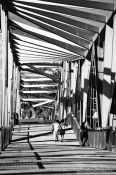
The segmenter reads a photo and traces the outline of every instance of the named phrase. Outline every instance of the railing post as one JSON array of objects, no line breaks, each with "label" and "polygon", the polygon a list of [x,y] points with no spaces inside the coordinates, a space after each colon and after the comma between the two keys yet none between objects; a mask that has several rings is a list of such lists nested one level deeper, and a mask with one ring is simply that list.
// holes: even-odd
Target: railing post
[{"label": "railing post", "polygon": [[90,147],[93,147],[93,130],[91,128],[90,133]]},{"label": "railing post", "polygon": [[88,146],[90,146],[90,130],[88,130]]},{"label": "railing post", "polygon": [[99,135],[100,131],[98,130],[96,130],[96,148],[99,148]]},{"label": "railing post", "polygon": [[29,144],[29,128],[28,126],[27,137],[27,141]]},{"label": "railing post", "polygon": [[99,131],[99,146],[98,146],[101,150],[102,148],[102,136],[103,130],[101,128]]},{"label": "railing post", "polygon": [[112,139],[113,145],[112,144],[113,151],[116,151],[116,126],[115,129],[114,134]]},{"label": "railing post", "polygon": [[116,127],[115,127],[114,140],[114,145],[116,148]]},{"label": "railing post", "polygon": [[90,130],[90,147],[92,147],[92,130]]},{"label": "railing post", "polygon": [[93,147],[95,148],[96,136],[96,132],[97,131],[93,130]]},{"label": "railing post", "polygon": [[107,150],[111,151],[112,149],[112,128],[111,127],[107,129],[106,132],[106,144]]}]

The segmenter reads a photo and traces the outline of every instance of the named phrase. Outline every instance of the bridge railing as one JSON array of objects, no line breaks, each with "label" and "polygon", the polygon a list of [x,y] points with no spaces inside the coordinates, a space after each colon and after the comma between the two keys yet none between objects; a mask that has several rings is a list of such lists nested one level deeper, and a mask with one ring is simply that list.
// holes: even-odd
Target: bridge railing
[{"label": "bridge railing", "polygon": [[116,151],[116,126],[112,133],[112,147],[113,151]]},{"label": "bridge railing", "polygon": [[71,112],[70,114],[68,114],[65,120],[68,125],[72,125],[71,126],[75,134],[78,141],[80,141],[80,126],[77,120],[74,116],[73,117]]},{"label": "bridge railing", "polygon": [[108,128],[93,129],[88,130],[88,143],[90,147],[94,147],[95,148],[108,150],[110,151],[114,149],[115,151],[116,149],[116,127],[115,130],[112,130],[112,127],[106,127]]},{"label": "bridge railing", "polygon": [[[112,130],[112,127],[108,127],[106,128],[90,129],[88,129],[88,138],[87,143],[88,141],[88,146],[94,148],[107,150],[112,151],[112,150],[116,151],[116,127],[115,130]],[[72,129],[73,129],[77,139],[81,144],[80,131],[80,126],[77,120],[74,116],[71,115],[73,114],[68,114],[68,115],[65,120],[68,125],[71,125]]]},{"label": "bridge railing", "polygon": [[9,144],[11,140],[12,136],[13,125],[12,125],[8,127],[1,127],[1,150],[4,150]]}]

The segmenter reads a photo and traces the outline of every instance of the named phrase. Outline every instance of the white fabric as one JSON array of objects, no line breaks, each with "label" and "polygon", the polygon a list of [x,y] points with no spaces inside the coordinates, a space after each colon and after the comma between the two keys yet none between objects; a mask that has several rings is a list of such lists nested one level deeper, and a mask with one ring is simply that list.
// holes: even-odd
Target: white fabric
[{"label": "white fabric", "polygon": [[53,124],[54,128],[54,132],[57,132],[58,131],[60,127],[58,123],[55,123]]}]

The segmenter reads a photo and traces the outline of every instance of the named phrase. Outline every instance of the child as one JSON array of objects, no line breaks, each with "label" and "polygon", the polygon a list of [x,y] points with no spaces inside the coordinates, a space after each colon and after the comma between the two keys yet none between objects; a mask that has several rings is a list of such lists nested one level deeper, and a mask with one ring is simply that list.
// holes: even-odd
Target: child
[{"label": "child", "polygon": [[59,133],[60,125],[59,124],[59,120],[55,120],[57,121],[53,124],[52,123],[53,133],[55,143],[57,140],[58,142]]}]

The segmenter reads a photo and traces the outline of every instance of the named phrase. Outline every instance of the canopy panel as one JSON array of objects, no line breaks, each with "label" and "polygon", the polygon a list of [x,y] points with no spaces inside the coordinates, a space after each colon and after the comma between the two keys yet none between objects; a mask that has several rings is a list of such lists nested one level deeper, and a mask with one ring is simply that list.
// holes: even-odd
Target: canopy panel
[{"label": "canopy panel", "polygon": [[[6,1],[1,1],[1,2],[8,12],[8,17],[9,31],[10,41],[14,58],[20,68],[21,74],[22,101],[32,101],[34,106],[38,106],[42,103],[47,105],[55,100],[57,92],[57,88],[60,83],[60,73],[63,61],[75,61],[81,59],[86,59],[91,48],[93,44],[99,36],[104,28],[106,23],[110,20],[116,8],[116,0],[73,0],[69,1],[65,0],[8,0],[6,5]],[[44,97],[46,92],[47,99]],[[41,98],[45,99],[41,102]]]}]

